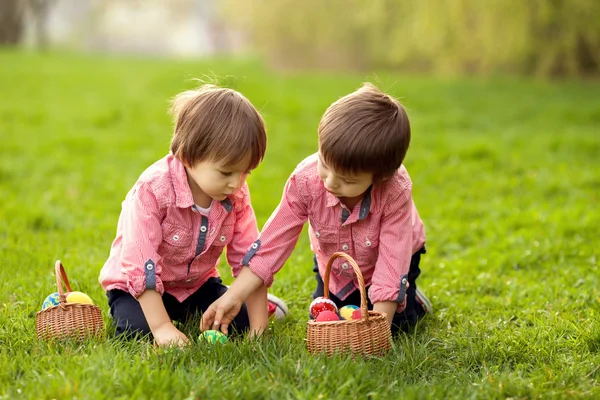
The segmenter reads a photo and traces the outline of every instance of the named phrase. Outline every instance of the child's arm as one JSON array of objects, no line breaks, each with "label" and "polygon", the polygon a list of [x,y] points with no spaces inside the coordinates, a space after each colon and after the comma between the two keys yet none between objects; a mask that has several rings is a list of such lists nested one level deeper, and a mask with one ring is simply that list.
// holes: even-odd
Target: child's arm
[{"label": "child's arm", "polygon": [[124,203],[121,222],[123,234],[121,259],[123,272],[127,278],[127,286],[130,294],[138,300],[155,340],[157,345],[165,345],[170,343],[183,344],[187,342],[187,338],[172,323],[166,311],[162,298],[164,290],[161,278],[162,268],[162,260],[157,250],[162,241],[161,214],[156,197],[148,184],[140,184],[133,189]]},{"label": "child's arm", "polygon": [[268,309],[267,288],[265,285],[261,285],[258,289],[253,292],[246,300],[246,304],[250,323],[250,336],[252,337],[261,335],[268,327]]},{"label": "child's arm", "polygon": [[283,194],[282,200],[265,225],[258,239],[252,245],[242,261],[243,267],[238,276],[226,293],[211,305],[203,315],[201,329],[218,329],[219,325],[222,331],[226,332],[229,324],[237,314],[243,302],[262,286],[269,287],[273,281],[273,277],[281,268],[293,250],[296,244],[303,227],[308,218],[308,210],[307,199],[299,193],[306,193],[306,190],[301,191],[293,174],[286,184]]},{"label": "child's arm", "polygon": [[236,279],[224,295],[210,305],[208,309],[203,314],[200,326],[201,331],[212,329],[220,329],[223,333],[227,334],[228,326],[239,312],[244,301],[250,298],[252,294],[262,287],[266,289],[261,278],[252,272],[250,268],[244,266]]},{"label": "child's arm", "polygon": [[153,290],[147,290],[138,297],[139,302],[145,317],[153,334],[155,343],[160,346],[173,344],[178,345],[183,345],[188,343],[188,338],[174,326],[167,312],[163,302],[162,297],[159,293]]},{"label": "child's arm", "polygon": [[[257,223],[254,211],[251,205],[251,197],[247,184],[244,185],[241,191],[243,196],[235,206],[236,220],[233,237],[227,248],[226,255],[234,276],[238,276],[242,266],[242,260],[248,249],[258,236],[258,230]],[[266,286],[262,285],[247,298],[246,303],[250,324],[250,331],[251,335],[260,335],[268,326],[268,311],[267,290]]]},{"label": "child's arm", "polygon": [[385,313],[389,324],[391,325],[395,313],[398,305],[396,302],[390,301],[380,301],[382,302],[378,302],[373,305],[373,310],[378,312]]},{"label": "child's arm", "polygon": [[399,197],[388,202],[384,210],[381,222],[379,241],[379,255],[375,267],[369,291],[369,296],[375,311],[385,312],[390,325],[399,305],[405,304],[406,290],[408,286],[407,279],[412,252],[412,220],[413,204],[410,189],[403,191]]}]

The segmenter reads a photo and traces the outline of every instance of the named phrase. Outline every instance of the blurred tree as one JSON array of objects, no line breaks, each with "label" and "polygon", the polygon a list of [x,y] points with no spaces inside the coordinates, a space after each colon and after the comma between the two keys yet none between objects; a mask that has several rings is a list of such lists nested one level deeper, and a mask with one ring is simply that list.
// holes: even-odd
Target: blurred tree
[{"label": "blurred tree", "polygon": [[399,68],[442,73],[515,73],[548,76],[580,76],[600,73],[600,1],[596,0],[365,0],[252,0],[224,0],[224,11],[229,18],[245,27],[257,49],[277,65],[301,67]]},{"label": "blurred tree", "polygon": [[52,6],[56,4],[56,0],[28,0],[28,5],[35,27],[35,42],[38,49],[44,50],[48,47],[49,41],[49,34],[47,25],[49,12]]},{"label": "blurred tree", "polygon": [[24,3],[20,0],[1,0],[0,9],[0,45],[14,45],[19,43],[22,37],[24,25]]}]

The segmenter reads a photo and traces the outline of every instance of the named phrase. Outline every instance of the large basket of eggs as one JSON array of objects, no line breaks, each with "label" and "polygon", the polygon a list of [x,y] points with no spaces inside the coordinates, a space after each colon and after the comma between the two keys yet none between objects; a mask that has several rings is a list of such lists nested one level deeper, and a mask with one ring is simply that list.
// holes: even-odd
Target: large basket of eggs
[{"label": "large basket of eggs", "polygon": [[[335,252],[329,260],[323,277],[324,287],[324,297],[315,299],[311,305],[310,313],[315,319],[309,320],[307,330],[307,343],[308,351],[313,354],[324,353],[331,355],[337,353],[347,353],[363,356],[382,356],[391,349],[391,333],[390,326],[384,313],[368,310],[365,283],[359,267],[353,258],[342,252]],[[346,306],[338,310],[336,305],[329,298],[329,278],[332,265],[337,258],[343,258],[352,266],[358,282],[361,298],[360,308],[356,307],[354,312]]]},{"label": "large basket of eggs", "polygon": [[[103,331],[104,326],[100,310],[86,294],[72,290],[64,268],[60,261],[56,261],[55,268],[56,280],[58,292],[51,294],[44,300],[41,311],[36,314],[36,334],[39,339],[49,339],[53,338],[60,339],[65,338],[82,339],[86,337],[100,335]],[[62,287],[66,287],[66,293]]]}]

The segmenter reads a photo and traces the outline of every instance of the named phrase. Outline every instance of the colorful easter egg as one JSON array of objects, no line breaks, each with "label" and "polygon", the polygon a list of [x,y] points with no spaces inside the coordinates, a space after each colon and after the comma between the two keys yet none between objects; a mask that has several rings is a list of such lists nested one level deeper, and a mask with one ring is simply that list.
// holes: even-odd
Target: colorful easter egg
[{"label": "colorful easter egg", "polygon": [[329,299],[323,297],[319,297],[314,299],[310,305],[310,313],[313,318],[317,318],[320,313],[324,311],[329,311],[337,313],[337,307],[333,301]]},{"label": "colorful easter egg", "polygon": [[59,296],[58,292],[54,292],[46,297],[42,305],[42,310],[45,310],[46,308],[53,307],[59,305]]},{"label": "colorful easter egg", "polygon": [[360,309],[354,310],[351,316],[351,319],[355,320],[360,319],[362,319],[362,314]]},{"label": "colorful easter egg", "polygon": [[339,314],[341,318],[345,320],[349,320],[353,319],[352,315],[355,310],[359,309],[359,307],[355,305],[346,305],[339,309]]}]

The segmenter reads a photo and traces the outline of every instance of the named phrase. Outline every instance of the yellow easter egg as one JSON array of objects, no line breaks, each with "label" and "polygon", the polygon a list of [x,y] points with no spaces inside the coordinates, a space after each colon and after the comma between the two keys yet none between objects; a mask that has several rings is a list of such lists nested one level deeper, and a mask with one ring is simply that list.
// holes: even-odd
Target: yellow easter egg
[{"label": "yellow easter egg", "polygon": [[67,293],[66,298],[66,302],[69,303],[94,304],[90,297],[86,294],[82,292],[76,291],[71,292]]}]

